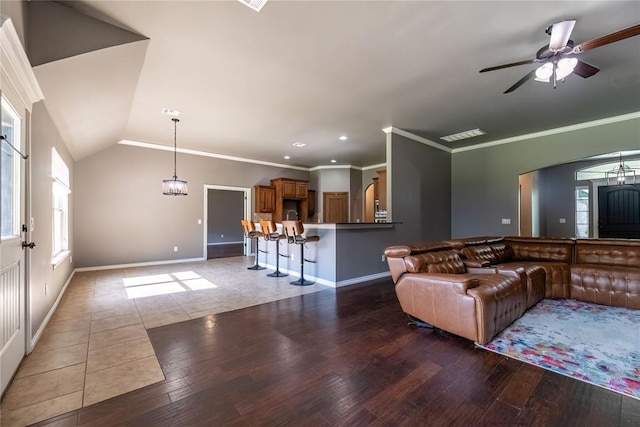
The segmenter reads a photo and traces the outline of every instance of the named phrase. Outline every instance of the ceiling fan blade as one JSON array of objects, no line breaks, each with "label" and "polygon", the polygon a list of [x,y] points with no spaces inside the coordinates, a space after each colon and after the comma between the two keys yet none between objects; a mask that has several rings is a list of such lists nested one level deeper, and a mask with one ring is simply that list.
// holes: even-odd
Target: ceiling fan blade
[{"label": "ceiling fan blade", "polygon": [[557,51],[563,49],[567,44],[569,40],[571,34],[576,22],[575,20],[565,20],[553,24],[547,29],[547,33],[551,30],[550,37],[549,49],[553,51]]},{"label": "ceiling fan blade", "polygon": [[594,66],[579,60],[576,66],[573,71],[573,73],[584,78],[590,77],[600,71],[600,69]]},{"label": "ceiling fan blade", "polygon": [[510,67],[528,64],[534,63],[539,61],[536,59],[530,59],[532,60],[527,60],[506,64],[500,65],[492,67],[482,69],[479,71],[480,73],[502,69]]},{"label": "ceiling fan blade", "polygon": [[514,91],[524,84],[526,82],[535,76],[535,74],[536,70],[534,69],[527,74],[521,79],[505,91],[504,94],[510,93]]},{"label": "ceiling fan blade", "polygon": [[574,47],[572,53],[579,53],[583,52],[628,38],[640,35],[640,24],[638,24],[627,28],[581,43]]}]

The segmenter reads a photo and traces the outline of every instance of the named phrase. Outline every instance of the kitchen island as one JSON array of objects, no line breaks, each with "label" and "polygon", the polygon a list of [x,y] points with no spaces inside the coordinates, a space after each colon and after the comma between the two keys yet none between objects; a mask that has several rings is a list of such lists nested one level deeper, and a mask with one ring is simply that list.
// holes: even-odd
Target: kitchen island
[{"label": "kitchen island", "polygon": [[[320,237],[320,241],[306,244],[304,252],[305,258],[316,262],[315,263],[305,262],[304,269],[305,278],[327,286],[337,287],[349,285],[388,276],[389,272],[383,253],[385,247],[394,244],[394,234],[395,223],[357,223],[304,223],[305,235],[316,235]],[[290,258],[280,258],[280,270],[297,278],[300,274],[300,249],[298,244],[286,244],[286,240],[281,240],[280,253]],[[268,254],[260,254],[260,262],[275,270],[276,260],[276,242],[266,242],[261,238],[260,249],[267,248]],[[278,230],[282,233],[282,225],[278,223]]]}]

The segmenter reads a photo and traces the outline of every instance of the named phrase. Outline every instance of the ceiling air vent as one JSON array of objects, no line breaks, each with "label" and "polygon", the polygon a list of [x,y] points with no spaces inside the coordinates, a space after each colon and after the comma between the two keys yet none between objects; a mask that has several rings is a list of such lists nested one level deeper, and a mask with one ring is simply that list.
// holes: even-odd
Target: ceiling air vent
[{"label": "ceiling air vent", "polygon": [[268,0],[237,0],[249,7],[258,12],[261,10]]},{"label": "ceiling air vent", "polygon": [[440,137],[443,141],[451,142],[469,138],[482,135],[486,133],[480,129],[474,129],[472,130],[466,131],[446,136]]}]

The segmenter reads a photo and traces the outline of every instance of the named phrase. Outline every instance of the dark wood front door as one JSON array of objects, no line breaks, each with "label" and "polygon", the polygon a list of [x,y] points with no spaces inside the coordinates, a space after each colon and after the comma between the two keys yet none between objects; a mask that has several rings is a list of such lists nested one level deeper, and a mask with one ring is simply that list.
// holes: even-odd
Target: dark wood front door
[{"label": "dark wood front door", "polygon": [[602,186],[598,189],[598,210],[599,219],[598,224],[600,238],[640,238],[640,184],[634,185]]},{"label": "dark wood front door", "polygon": [[348,222],[348,192],[323,192],[323,220],[327,223],[344,223]]}]

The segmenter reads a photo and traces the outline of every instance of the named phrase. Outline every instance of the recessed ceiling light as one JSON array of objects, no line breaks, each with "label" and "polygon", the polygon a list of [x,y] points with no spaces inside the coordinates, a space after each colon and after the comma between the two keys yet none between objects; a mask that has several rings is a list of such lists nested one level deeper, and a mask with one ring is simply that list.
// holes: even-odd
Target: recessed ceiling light
[{"label": "recessed ceiling light", "polygon": [[329,162],[334,163],[336,163],[336,161],[337,160],[333,159]]},{"label": "recessed ceiling light", "polygon": [[172,116],[178,116],[180,113],[180,111],[168,108],[164,108],[160,111],[162,111],[162,113]]},{"label": "recessed ceiling light", "polygon": [[482,135],[487,133],[477,128],[475,129],[458,133],[446,136],[440,137],[440,139],[450,142],[474,137]]},{"label": "recessed ceiling light", "polygon": [[300,142],[294,142],[292,145],[295,147],[303,147],[307,144]]},{"label": "recessed ceiling light", "polygon": [[287,155],[286,156],[285,154],[284,159],[288,160],[292,158],[291,157]]},{"label": "recessed ceiling light", "polygon": [[348,139],[349,138],[345,135],[340,136],[338,139],[344,141]]}]

